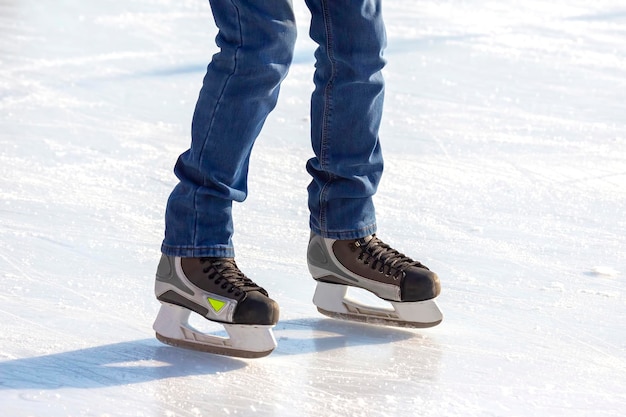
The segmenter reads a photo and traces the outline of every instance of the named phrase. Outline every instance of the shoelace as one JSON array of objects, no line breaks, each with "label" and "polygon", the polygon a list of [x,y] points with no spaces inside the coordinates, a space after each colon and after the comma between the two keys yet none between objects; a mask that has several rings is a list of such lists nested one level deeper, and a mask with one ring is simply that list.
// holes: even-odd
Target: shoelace
[{"label": "shoelace", "polygon": [[413,266],[428,269],[427,267],[394,249],[372,234],[372,238],[367,242],[363,239],[356,240],[354,245],[361,250],[358,259],[363,261],[365,265],[370,265],[373,270],[379,269],[378,271],[388,276],[392,276],[397,279],[405,274],[405,270]]},{"label": "shoelace", "polygon": [[233,259],[225,258],[201,258],[200,263],[209,263],[209,265],[203,269],[203,272],[208,273],[208,278],[218,285],[221,283],[221,288],[226,289],[230,293],[234,292],[235,296],[240,296],[243,292],[254,291],[259,291],[268,296],[267,292],[246,276],[238,267]]}]

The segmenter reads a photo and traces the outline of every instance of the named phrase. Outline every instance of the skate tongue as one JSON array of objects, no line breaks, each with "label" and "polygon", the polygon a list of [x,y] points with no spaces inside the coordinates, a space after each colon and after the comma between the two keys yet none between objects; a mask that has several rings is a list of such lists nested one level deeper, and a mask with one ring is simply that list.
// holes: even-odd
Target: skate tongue
[{"label": "skate tongue", "polygon": [[361,245],[365,245],[376,236],[374,235],[369,235],[362,238],[357,239],[356,242],[359,244],[356,246]]}]

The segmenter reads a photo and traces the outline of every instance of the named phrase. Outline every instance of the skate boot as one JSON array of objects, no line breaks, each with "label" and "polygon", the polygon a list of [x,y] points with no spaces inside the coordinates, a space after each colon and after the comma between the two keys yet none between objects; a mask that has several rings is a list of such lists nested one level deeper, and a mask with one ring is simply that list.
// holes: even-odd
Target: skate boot
[{"label": "skate boot", "polygon": [[[444,317],[433,299],[440,294],[440,283],[437,275],[419,262],[413,260],[387,245],[374,235],[354,240],[333,240],[312,233],[309,243],[307,257],[309,270],[317,284],[313,301],[319,312],[331,317],[365,322],[403,327],[431,327],[440,323]],[[348,286],[358,287],[369,291],[390,304],[390,308],[371,306],[346,296]]]},{"label": "skate boot", "polygon": [[[153,326],[157,338],[164,343],[176,346],[218,354],[250,358],[266,356],[277,346],[271,328],[278,322],[279,310],[277,303],[268,297],[267,292],[248,278],[241,272],[232,258],[184,258],[162,255],[156,274],[155,295],[162,305]],[[211,321],[221,323],[228,334],[229,338],[203,333],[189,325],[188,319],[192,311]]]}]

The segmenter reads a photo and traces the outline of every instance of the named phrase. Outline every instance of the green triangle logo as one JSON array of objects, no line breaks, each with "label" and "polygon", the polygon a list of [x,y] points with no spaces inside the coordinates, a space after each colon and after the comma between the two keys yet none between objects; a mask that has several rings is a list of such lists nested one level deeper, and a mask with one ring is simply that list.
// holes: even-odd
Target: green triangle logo
[{"label": "green triangle logo", "polygon": [[208,301],[214,311],[219,313],[222,308],[226,305],[226,302],[219,300],[211,298],[208,298]]}]

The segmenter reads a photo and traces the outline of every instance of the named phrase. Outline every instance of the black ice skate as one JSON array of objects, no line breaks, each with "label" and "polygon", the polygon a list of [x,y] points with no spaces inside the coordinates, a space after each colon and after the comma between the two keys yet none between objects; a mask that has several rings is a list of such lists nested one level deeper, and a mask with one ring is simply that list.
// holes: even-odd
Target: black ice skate
[{"label": "black ice skate", "polygon": [[[267,292],[248,278],[241,272],[232,258],[182,258],[163,255],[156,274],[155,295],[162,305],[153,326],[157,338],[166,344],[219,354],[251,358],[265,356],[272,352],[277,345],[271,329],[278,321],[279,309],[277,303],[268,297]],[[203,333],[189,325],[188,319],[192,311],[211,321],[221,323],[230,337],[228,338]]]},{"label": "black ice skate", "polygon": [[[355,240],[334,240],[311,234],[307,255],[309,269],[314,279],[318,282],[313,301],[321,313],[331,317],[403,327],[431,327],[440,323],[444,317],[433,299],[440,294],[440,284],[438,276],[420,263],[411,259],[388,246],[374,235]],[[367,305],[346,296],[348,286],[362,288],[389,302],[392,308],[381,308]]]}]

